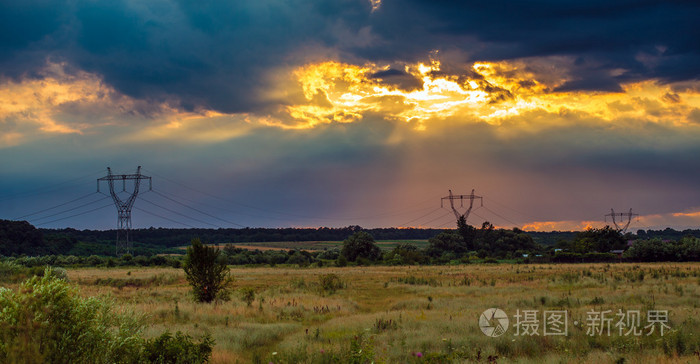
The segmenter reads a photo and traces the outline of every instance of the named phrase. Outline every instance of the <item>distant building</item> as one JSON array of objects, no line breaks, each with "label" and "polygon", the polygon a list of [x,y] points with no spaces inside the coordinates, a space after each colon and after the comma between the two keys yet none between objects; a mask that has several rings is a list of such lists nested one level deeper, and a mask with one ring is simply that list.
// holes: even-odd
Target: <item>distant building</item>
[{"label": "distant building", "polygon": [[622,256],[624,252],[624,250],[611,250],[609,253],[615,254],[619,257],[617,258],[622,258]]}]

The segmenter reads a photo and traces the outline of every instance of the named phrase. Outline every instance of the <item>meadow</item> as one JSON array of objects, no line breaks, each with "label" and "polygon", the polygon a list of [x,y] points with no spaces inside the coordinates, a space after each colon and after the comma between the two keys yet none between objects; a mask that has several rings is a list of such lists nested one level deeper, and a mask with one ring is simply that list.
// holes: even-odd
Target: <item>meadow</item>
[{"label": "meadow", "polygon": [[[301,268],[290,266],[232,268],[231,300],[210,304],[194,303],[182,269],[153,267],[68,268],[69,280],[80,287],[82,295],[107,297],[120,309],[142,315],[148,324],[146,336],[154,336],[166,330],[185,332],[195,337],[210,333],[216,341],[212,357],[212,363],[281,363],[370,362],[403,363],[437,362],[610,363],[677,363],[700,362],[700,263],[654,263],[638,264],[619,263],[615,264],[472,264],[449,266],[388,266]],[[589,312],[606,311],[613,317],[618,310],[646,312],[668,310],[667,328],[662,337],[657,326],[655,333],[647,335],[645,315],[641,317],[642,335],[620,335],[613,319],[609,337],[605,332],[589,335]],[[505,310],[510,320],[510,328],[500,337],[487,337],[479,327],[480,314],[491,307]],[[567,311],[568,322],[567,335],[543,335],[542,313],[548,311]],[[515,335],[515,314],[527,310],[539,312],[537,335]]]}]

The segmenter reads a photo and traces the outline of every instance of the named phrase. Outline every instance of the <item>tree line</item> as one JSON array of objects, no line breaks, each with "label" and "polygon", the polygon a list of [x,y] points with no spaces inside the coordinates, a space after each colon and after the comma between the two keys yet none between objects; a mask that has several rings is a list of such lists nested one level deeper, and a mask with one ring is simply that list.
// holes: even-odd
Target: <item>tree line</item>
[{"label": "tree line", "polygon": [[[218,245],[258,241],[276,241],[343,240],[359,232],[365,232],[376,240],[428,239],[428,246],[423,250],[409,244],[401,244],[396,249],[381,251],[374,261],[381,261],[387,264],[441,264],[478,258],[509,259],[543,262],[581,262],[626,260],[637,261],[663,260],[667,261],[698,260],[696,243],[700,230],[687,230],[680,232],[671,229],[638,231],[637,235],[621,233],[609,227],[578,232],[526,232],[519,229],[500,229],[485,221],[479,228],[470,225],[462,218],[457,223],[458,229],[400,229],[396,228],[364,229],[359,226],[350,226],[342,228],[228,229],[136,229],[133,256],[116,257],[114,253],[115,231],[77,230],[73,229],[38,229],[24,221],[0,220],[0,256],[21,257],[22,265],[32,266],[39,261],[59,262],[60,266],[139,265],[172,265],[172,258],[166,262],[162,258],[152,258],[160,254],[182,254],[176,246],[188,245],[193,237]],[[225,249],[228,263],[233,265],[326,264],[339,258],[340,250],[308,252],[299,250],[247,250],[231,246]],[[681,236],[676,239],[662,239],[655,236]],[[36,259],[22,256],[43,257]],[[626,251],[621,257],[619,251]]]}]

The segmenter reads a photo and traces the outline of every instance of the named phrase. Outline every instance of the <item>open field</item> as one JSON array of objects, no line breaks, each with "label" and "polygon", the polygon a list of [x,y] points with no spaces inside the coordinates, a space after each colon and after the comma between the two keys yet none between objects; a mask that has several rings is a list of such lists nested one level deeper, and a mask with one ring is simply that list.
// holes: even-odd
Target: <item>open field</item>
[{"label": "open field", "polygon": [[[350,351],[359,361],[372,357],[375,362],[487,362],[489,357],[499,363],[514,362],[538,363],[617,362],[645,363],[650,362],[688,363],[700,361],[700,263],[659,264],[491,265],[318,268],[277,267],[273,268],[237,268],[230,270],[235,277],[231,301],[214,304],[199,304],[192,301],[182,270],[170,268],[88,268],[67,270],[70,280],[81,287],[83,296],[110,296],[119,307],[143,315],[149,324],[147,335],[155,335],[167,329],[184,331],[195,336],[210,332],[216,340],[213,363],[250,362],[329,362],[333,355]],[[542,322],[537,329],[538,335],[516,336],[514,325],[516,311],[536,310],[540,321],[545,310],[566,310],[568,318],[567,336],[544,336]],[[646,326],[647,311],[668,310],[668,328],[662,337],[657,331],[651,335],[620,335],[616,326],[618,311],[641,311],[641,330]],[[499,338],[488,337],[481,332],[478,320],[482,312],[491,307],[503,309],[510,319],[510,328]],[[588,312],[598,312],[611,309],[611,333],[587,335]],[[335,291],[322,289],[319,276],[336,274],[344,285]],[[255,300],[248,306],[237,291],[245,286],[255,289]]]}]

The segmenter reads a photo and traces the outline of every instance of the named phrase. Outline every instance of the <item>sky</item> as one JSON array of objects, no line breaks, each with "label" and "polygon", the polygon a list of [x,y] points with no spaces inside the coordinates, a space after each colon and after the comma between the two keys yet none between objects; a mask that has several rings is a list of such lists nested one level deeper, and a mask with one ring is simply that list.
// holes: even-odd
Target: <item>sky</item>
[{"label": "sky", "polygon": [[[0,1],[0,218],[26,220],[38,226],[107,229],[116,227],[117,213],[104,181],[97,193],[98,178],[106,176],[108,166],[115,175],[140,172],[152,180],[143,180],[132,211],[132,227],[306,227],[359,225],[365,227],[455,227],[454,216],[442,196],[477,194],[468,222],[479,227],[486,220],[499,227],[546,231],[602,227],[611,222],[604,214],[634,212],[629,229],[700,228],[700,68],[700,3],[694,1],[596,0],[587,1],[543,0],[520,2],[338,0],[84,1]],[[126,201],[135,185],[116,186],[117,197]],[[467,211],[468,199],[455,206],[460,213]]]}]

